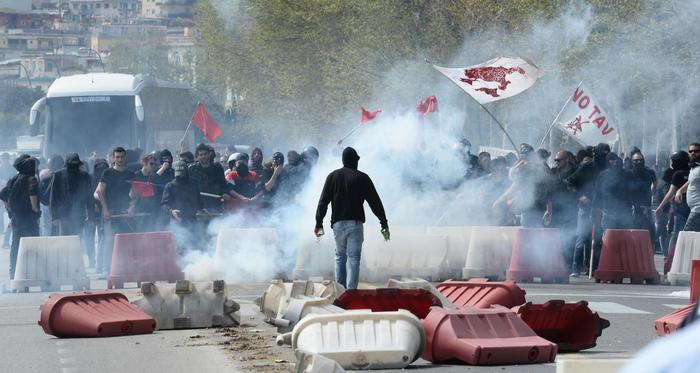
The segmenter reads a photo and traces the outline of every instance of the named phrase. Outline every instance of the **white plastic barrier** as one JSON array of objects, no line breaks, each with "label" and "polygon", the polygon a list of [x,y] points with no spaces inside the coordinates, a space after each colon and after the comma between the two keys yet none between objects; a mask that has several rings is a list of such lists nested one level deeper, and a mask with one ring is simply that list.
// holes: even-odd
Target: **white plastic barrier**
[{"label": "white plastic barrier", "polygon": [[505,279],[505,273],[509,266],[513,243],[516,232],[519,227],[483,227],[481,226],[472,228],[468,252],[465,265],[462,271],[462,277],[466,279],[471,278],[480,278]]},{"label": "white plastic barrier", "polygon": [[142,296],[135,299],[131,303],[155,319],[157,330],[234,326],[240,324],[240,306],[228,297],[228,290],[223,280],[218,280],[211,282],[191,282],[187,280],[179,280],[175,284],[163,283],[142,283],[141,288]]},{"label": "white plastic barrier", "polygon": [[303,352],[304,351],[297,351],[296,355],[297,361],[295,368],[295,373],[343,373],[346,371],[335,361],[327,358],[321,355]]},{"label": "white plastic barrier", "polygon": [[446,296],[439,292],[435,286],[431,283],[423,279],[419,278],[402,278],[400,279],[389,279],[387,284],[387,288],[415,289],[420,289],[427,290],[438,298],[441,302],[443,308],[454,308],[454,305],[449,300]]},{"label": "white plastic barrier", "polygon": [[449,270],[449,278],[461,278],[462,274],[462,270],[465,265],[472,230],[472,226],[434,226],[427,228],[427,233],[433,235],[443,235],[447,236],[448,242],[447,263]]},{"label": "white plastic barrier", "polygon": [[336,361],[345,369],[398,369],[405,368],[419,357],[424,346],[425,335],[421,321],[405,309],[394,312],[372,312],[368,310],[352,310],[340,314],[320,315],[312,314],[301,320],[294,328],[292,335],[292,347],[296,350],[322,355]]},{"label": "white plastic barrier", "polygon": [[289,332],[299,320],[311,313],[334,313],[343,312],[343,310],[333,305],[334,300],[344,291],[343,286],[331,281],[325,281],[321,283],[314,283],[310,281],[295,281],[287,284],[274,279],[268,289],[255,302],[260,306],[260,310],[266,317],[265,321],[277,327],[280,333]]},{"label": "white plastic barrier", "polygon": [[79,236],[52,236],[50,237],[21,237],[19,246],[17,262],[14,277],[10,284],[10,290],[20,292],[28,292],[30,287],[41,287],[42,291],[58,291],[62,285],[72,286],[73,290],[90,289],[90,281],[86,274],[83,259],[83,251]]},{"label": "white plastic barrier", "polygon": [[420,277],[432,280],[445,279],[450,276],[447,264],[448,243],[446,235],[428,235],[424,229],[412,227],[390,227],[391,235],[390,241],[384,241],[379,229],[369,228],[365,225],[364,240],[361,262],[360,278],[366,281],[373,282],[384,281],[392,277]]},{"label": "white plastic barrier", "polygon": [[325,234],[319,241],[310,235],[302,239],[297,254],[296,262],[292,278],[304,280],[319,277],[325,279],[334,279],[335,255],[335,240],[331,231],[330,234]]},{"label": "white plastic barrier", "polygon": [[676,244],[672,265],[667,277],[671,285],[687,285],[690,283],[690,279],[692,260],[696,260],[700,259],[700,232],[681,231]]}]

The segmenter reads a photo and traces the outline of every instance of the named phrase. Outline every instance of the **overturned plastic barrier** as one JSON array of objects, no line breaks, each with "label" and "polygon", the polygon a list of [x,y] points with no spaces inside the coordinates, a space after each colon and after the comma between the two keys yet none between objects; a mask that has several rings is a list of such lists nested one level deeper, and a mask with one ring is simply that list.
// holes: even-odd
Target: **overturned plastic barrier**
[{"label": "overturned plastic barrier", "polygon": [[604,233],[600,259],[598,267],[594,274],[595,282],[604,282],[621,283],[625,279],[629,279],[632,284],[659,284],[659,274],[655,267],[653,250],[649,232],[644,230],[607,229]]},{"label": "overturned plastic barrier", "polygon": [[690,284],[692,261],[700,259],[700,232],[681,231],[678,238],[673,255],[671,267],[667,275],[667,277],[671,285],[686,285]]},{"label": "overturned plastic barrier", "polygon": [[566,303],[562,300],[551,300],[541,304],[534,304],[530,302],[514,308],[514,310],[526,324],[530,326],[537,335],[557,344],[559,352],[568,352],[579,351],[595,347],[597,338],[601,336],[603,330],[611,325],[609,321],[600,317],[588,307],[588,303],[584,301],[573,303]]},{"label": "overturned plastic barrier", "polygon": [[477,226],[473,228],[470,236],[469,247],[465,264],[462,270],[462,278],[488,278],[494,280],[504,280],[510,261],[515,234],[518,227]]},{"label": "overturned plastic barrier", "polygon": [[72,286],[73,290],[90,289],[90,281],[86,274],[83,261],[83,251],[79,236],[52,236],[50,237],[21,237],[19,245],[17,263],[15,270],[14,279],[10,281],[10,290],[17,292],[28,292],[30,287],[40,287],[42,291],[58,291],[63,285]]},{"label": "overturned plastic barrier", "polygon": [[412,289],[423,289],[428,291],[437,297],[442,305],[443,308],[453,308],[454,306],[450,300],[443,294],[431,283],[423,279],[419,278],[402,278],[400,279],[389,279],[387,283],[387,288]]},{"label": "overturned plastic barrier", "polygon": [[295,353],[297,360],[295,367],[295,373],[343,373],[346,371],[335,361],[318,354],[308,353],[302,351],[298,351]]},{"label": "overturned plastic barrier", "polygon": [[458,307],[472,306],[474,307],[487,308],[493,305],[498,305],[510,308],[526,303],[525,296],[526,292],[517,285],[514,281],[492,282],[485,279],[471,279],[466,281],[449,280],[437,285],[437,289],[453,304]]},{"label": "overturned plastic barrier", "polygon": [[445,279],[450,277],[447,259],[448,249],[448,243],[447,236],[441,235],[431,235],[427,234],[424,227],[391,227],[391,241],[385,241],[377,229],[365,227],[361,263],[360,278],[365,281],[372,282],[386,281],[390,278],[396,278],[409,276],[425,278],[431,280]]},{"label": "overturned plastic barrier", "polygon": [[369,309],[375,312],[379,312],[396,311],[400,309],[407,310],[420,319],[424,319],[430,311],[432,306],[442,307],[440,300],[434,295],[428,291],[423,289],[376,288],[378,289],[349,289],[344,292],[334,301],[334,305],[346,310]]},{"label": "overturned plastic barrier", "polygon": [[176,329],[199,328],[232,326],[240,324],[240,305],[228,297],[228,290],[224,281],[220,280],[209,282],[191,282],[187,280],[181,280],[173,284],[165,284],[143,283],[141,287],[142,296],[130,302],[155,319],[159,330],[166,329]]},{"label": "overturned plastic barrier", "polygon": [[332,235],[328,235],[318,239],[311,237],[304,237],[301,241],[298,250],[293,274],[293,278],[299,280],[306,280],[319,277],[325,279],[334,279],[335,257],[335,242]]},{"label": "overturned plastic barrier", "polygon": [[695,304],[692,304],[676,310],[656,320],[654,324],[657,335],[662,336],[668,335],[674,333],[678,329],[679,329],[688,315],[692,313],[694,309]]},{"label": "overturned plastic barrier", "polygon": [[265,321],[277,327],[278,332],[283,333],[291,331],[296,323],[308,314],[314,313],[323,314],[344,312],[341,308],[332,305],[336,298],[345,290],[341,285],[331,281],[325,281],[321,283],[316,283],[309,281],[294,281],[289,284],[275,279],[264,293],[256,301],[261,311],[265,316]]},{"label": "overturned plastic barrier", "polygon": [[690,303],[697,303],[700,299],[700,260],[693,260],[691,266],[692,266],[691,270],[690,293]]},{"label": "overturned plastic barrier", "polygon": [[465,264],[468,253],[470,240],[473,226],[431,226],[425,230],[428,235],[447,236],[447,266],[449,273],[447,278],[458,278],[462,277],[462,270]]},{"label": "overturned plastic barrier", "polygon": [[169,281],[175,281],[184,279],[184,275],[178,263],[179,258],[176,247],[174,236],[172,232],[148,232],[144,233],[137,233],[115,234],[110,273],[107,279],[107,288],[123,288],[125,282],[135,282],[139,287],[142,282]]},{"label": "overturned plastic barrier", "polygon": [[464,307],[450,310],[434,307],[423,322],[426,336],[426,346],[421,358],[436,363],[458,360],[471,365],[501,365],[524,364],[553,362],[557,352],[557,345],[538,336],[531,328],[512,311],[503,307],[486,308]]},{"label": "overturned plastic barrier", "polygon": [[405,368],[419,357],[423,349],[425,337],[422,323],[413,315],[405,310],[390,312],[373,312],[369,310],[354,310],[336,314],[321,315],[315,314],[310,315],[298,323],[291,334],[291,344],[295,350],[324,356],[337,362],[345,369],[398,369]]},{"label": "overturned plastic barrier", "polygon": [[127,298],[123,294],[110,291],[100,291],[98,292],[74,292],[70,294],[52,294],[46,302],[40,306],[41,316],[38,323],[46,333],[59,337],[105,337],[138,334],[150,334],[156,329],[156,322],[153,318],[129,303]]},{"label": "overturned plastic barrier", "polygon": [[506,279],[521,282],[531,282],[537,278],[543,283],[569,283],[569,272],[564,260],[559,229],[553,228],[521,228],[516,231],[510,262],[506,275]]}]

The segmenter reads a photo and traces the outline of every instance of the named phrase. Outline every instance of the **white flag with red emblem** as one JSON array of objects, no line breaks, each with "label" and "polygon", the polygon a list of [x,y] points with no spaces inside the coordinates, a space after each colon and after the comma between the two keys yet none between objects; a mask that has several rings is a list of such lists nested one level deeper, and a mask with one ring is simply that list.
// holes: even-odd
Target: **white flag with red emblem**
[{"label": "white flag with red emblem", "polygon": [[619,138],[619,133],[616,127],[609,121],[609,117],[598,101],[593,96],[591,91],[581,83],[574,91],[567,101],[559,116],[555,121],[563,131],[578,142],[585,146],[594,146],[600,143],[614,144]]},{"label": "white flag with red emblem", "polygon": [[537,67],[520,58],[499,57],[481,64],[464,68],[447,68],[433,65],[433,67],[451,80],[478,102],[484,104],[514,96],[530,88],[544,74]]}]

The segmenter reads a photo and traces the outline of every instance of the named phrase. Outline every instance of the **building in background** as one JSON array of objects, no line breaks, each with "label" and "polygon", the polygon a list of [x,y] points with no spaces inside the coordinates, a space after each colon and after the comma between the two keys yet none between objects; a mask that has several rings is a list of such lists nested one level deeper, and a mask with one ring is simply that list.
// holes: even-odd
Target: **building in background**
[{"label": "building in background", "polygon": [[196,0],[142,0],[142,17],[147,18],[193,18]]}]

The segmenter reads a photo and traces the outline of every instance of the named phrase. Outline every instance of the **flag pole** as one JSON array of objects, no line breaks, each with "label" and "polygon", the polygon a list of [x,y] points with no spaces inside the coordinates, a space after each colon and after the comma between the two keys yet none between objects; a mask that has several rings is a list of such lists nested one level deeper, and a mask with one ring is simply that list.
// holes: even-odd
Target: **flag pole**
[{"label": "flag pole", "polygon": [[[571,100],[572,96],[570,95],[569,95],[566,102],[565,103],[562,107],[561,109],[552,122],[542,139],[538,147],[540,149],[543,145],[547,136],[550,134],[557,121]],[[583,81],[582,81],[576,86],[575,91],[580,87]]]},{"label": "flag pole", "polygon": [[351,135],[359,128],[363,125],[361,124],[352,129],[344,136],[339,140],[338,139],[337,145],[341,145],[344,140],[345,140]]},{"label": "flag pole", "polygon": [[188,124],[181,140],[180,141],[181,152],[185,152],[185,145],[184,147],[186,137],[189,130],[192,124],[192,123],[191,119]]}]

